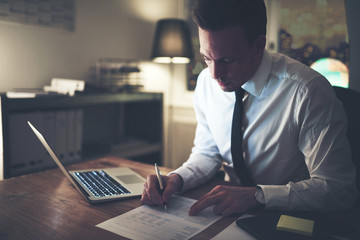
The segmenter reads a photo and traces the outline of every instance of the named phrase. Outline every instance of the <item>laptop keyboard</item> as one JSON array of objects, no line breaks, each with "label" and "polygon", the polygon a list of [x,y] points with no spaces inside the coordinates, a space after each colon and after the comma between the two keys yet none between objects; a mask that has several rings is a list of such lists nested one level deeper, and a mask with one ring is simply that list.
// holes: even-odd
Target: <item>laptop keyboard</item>
[{"label": "laptop keyboard", "polygon": [[129,194],[130,192],[129,190],[116,181],[110,176],[105,172],[101,170],[102,171],[93,171],[79,172],[75,172],[74,174],[83,184],[95,197],[99,197],[119,195]]}]

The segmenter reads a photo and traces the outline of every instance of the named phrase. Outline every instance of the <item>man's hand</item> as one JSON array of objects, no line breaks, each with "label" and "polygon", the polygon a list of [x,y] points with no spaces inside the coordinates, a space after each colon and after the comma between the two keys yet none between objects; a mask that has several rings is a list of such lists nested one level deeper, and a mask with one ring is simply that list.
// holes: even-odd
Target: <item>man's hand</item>
[{"label": "man's hand", "polygon": [[156,175],[148,175],[146,181],[144,185],[144,190],[141,199],[141,203],[147,205],[158,205],[163,206],[165,202],[166,204],[168,201],[174,193],[181,190],[183,183],[183,181],[179,174],[172,174],[169,176],[162,176],[163,181],[165,189],[164,190],[162,196],[160,193],[159,183]]},{"label": "man's hand", "polygon": [[189,215],[193,216],[202,210],[210,206],[215,205],[213,210],[215,214],[221,214],[225,216],[229,216],[233,214],[240,214],[244,213],[250,209],[255,208],[257,205],[255,198],[256,187],[245,187],[231,186],[219,185],[214,188],[208,193],[203,196],[190,208]]}]

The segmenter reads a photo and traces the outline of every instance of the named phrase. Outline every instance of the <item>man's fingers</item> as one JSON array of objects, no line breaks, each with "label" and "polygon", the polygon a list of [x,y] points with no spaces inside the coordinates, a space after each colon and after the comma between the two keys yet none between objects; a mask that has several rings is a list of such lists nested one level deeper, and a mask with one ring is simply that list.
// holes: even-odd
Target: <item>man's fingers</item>
[{"label": "man's fingers", "polygon": [[158,190],[158,186],[157,179],[155,175],[149,175],[147,178],[146,182],[144,184],[144,189],[141,200],[142,204],[151,205],[163,205],[162,197],[161,196]]},{"label": "man's fingers", "polygon": [[223,214],[224,210],[225,210],[230,207],[231,203],[230,203],[224,199],[224,200],[220,202],[216,205],[215,206],[213,209],[213,212],[218,215]]},{"label": "man's fingers", "polygon": [[149,191],[144,191],[142,195],[141,202],[142,204],[151,205],[159,205],[162,203],[158,201],[160,200],[156,200],[156,198],[154,196],[150,195]]},{"label": "man's fingers", "polygon": [[159,187],[159,183],[156,175],[148,175],[146,182],[144,184],[144,190],[142,196],[141,201],[143,204],[152,205],[159,205],[163,207],[164,203],[168,202],[173,194],[181,188],[182,184],[182,179],[177,174],[173,174],[169,176],[162,176],[165,188],[162,194]]},{"label": "man's fingers", "polygon": [[143,195],[141,199],[141,203],[145,205],[149,205],[154,206],[152,205],[157,205],[157,204],[149,200],[149,198],[145,195]]},{"label": "man's fingers", "polygon": [[216,198],[220,198],[220,194],[219,194],[224,186],[217,185],[219,186],[214,187],[211,191],[204,195],[190,208],[189,215],[195,215],[200,211],[210,206],[215,204],[221,200]]},{"label": "man's fingers", "polygon": [[189,214],[191,216],[195,215],[202,210],[221,201],[221,197],[220,197],[216,194],[214,195],[208,195],[208,196],[201,199],[192,205],[190,209]]},{"label": "man's fingers", "polygon": [[164,191],[162,195],[162,199],[164,203],[168,202],[173,194],[178,191],[180,191],[180,189],[183,183],[182,184],[182,180],[180,176],[176,174],[171,174],[171,175],[164,177],[165,181],[165,187]]},{"label": "man's fingers", "polygon": [[213,209],[215,214],[221,214],[225,216],[229,216],[235,214],[243,213],[250,209],[254,208],[256,205],[256,201],[254,197],[256,189],[255,187],[241,187],[233,186],[235,187],[227,186],[221,186],[219,185],[206,194],[202,197],[190,208],[189,215],[196,215],[200,211],[212,205],[215,205]]},{"label": "man's fingers", "polygon": [[214,195],[220,192],[221,190],[221,186],[217,186],[214,188],[209,192],[199,198],[197,202],[201,202],[202,201],[210,196]]},{"label": "man's fingers", "polygon": [[162,195],[162,200],[164,203],[168,202],[171,197],[176,191],[171,185],[167,185]]}]

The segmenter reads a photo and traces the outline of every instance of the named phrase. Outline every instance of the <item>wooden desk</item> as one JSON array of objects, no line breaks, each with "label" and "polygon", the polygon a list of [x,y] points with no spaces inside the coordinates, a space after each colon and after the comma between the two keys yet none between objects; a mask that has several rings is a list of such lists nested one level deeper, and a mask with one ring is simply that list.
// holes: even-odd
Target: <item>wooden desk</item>
[{"label": "wooden desk", "polygon": [[[0,181],[0,239],[38,239],[105,239],[109,240],[114,239],[126,239],[115,234],[96,227],[95,225],[140,206],[139,198],[130,199],[93,205],[89,204],[77,191],[62,174],[58,168],[36,173],[8,179]],[[150,173],[154,173],[154,166],[115,157],[107,157],[96,160],[77,164],[69,166],[69,170],[74,169],[100,168],[113,167],[129,167],[145,177]],[[227,217],[220,220],[212,226],[195,237],[195,239],[208,239],[215,235],[236,219],[236,217]],[[207,184],[207,186],[190,192],[184,195],[189,197],[198,198],[212,186]],[[168,173],[171,169],[161,168],[162,174]]]},{"label": "wooden desk", "polygon": [[[8,179],[0,181],[0,239],[38,239],[67,239],[105,239],[109,240],[114,239],[126,239],[120,236],[96,227],[95,225],[140,206],[139,198],[130,199],[93,205],[89,204],[77,191],[62,174],[58,168],[41,172]],[[69,169],[105,168],[108,167],[130,167],[144,177],[155,171],[152,165],[131,161],[116,157],[107,157],[95,160],[72,165]],[[196,236],[192,239],[209,239],[217,234],[233,222],[238,216],[224,217]],[[332,213],[331,216],[343,220],[350,225],[357,227],[360,222],[360,213],[359,209],[353,209],[346,212],[336,213]],[[209,183],[186,193],[184,196],[191,197],[197,199],[212,188],[217,184],[224,182],[219,179],[215,179]],[[164,168],[160,168],[163,174],[169,173],[170,169]]]}]

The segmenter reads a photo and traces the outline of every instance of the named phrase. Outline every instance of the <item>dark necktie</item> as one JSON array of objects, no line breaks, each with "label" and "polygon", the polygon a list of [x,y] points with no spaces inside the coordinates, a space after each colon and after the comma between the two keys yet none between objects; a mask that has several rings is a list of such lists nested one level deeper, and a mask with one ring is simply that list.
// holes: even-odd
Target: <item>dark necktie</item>
[{"label": "dark necktie", "polygon": [[235,92],[236,96],[236,100],[234,109],[232,126],[231,145],[231,150],[233,162],[234,170],[240,180],[242,185],[247,186],[253,186],[255,185],[250,177],[245,164],[243,157],[242,142],[243,138],[242,127],[242,118],[243,114],[242,101],[244,94],[244,90],[241,88]]}]

